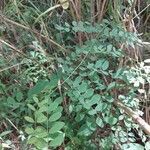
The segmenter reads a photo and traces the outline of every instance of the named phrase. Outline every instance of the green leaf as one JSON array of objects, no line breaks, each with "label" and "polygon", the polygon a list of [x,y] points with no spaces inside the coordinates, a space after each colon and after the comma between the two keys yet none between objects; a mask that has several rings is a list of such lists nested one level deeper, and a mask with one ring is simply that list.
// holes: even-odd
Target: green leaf
[{"label": "green leaf", "polygon": [[113,48],[113,45],[109,44],[108,46],[107,44],[107,52],[111,52]]},{"label": "green leaf", "polygon": [[108,85],[107,90],[111,90],[112,89],[116,86],[116,82],[112,82]]},{"label": "green leaf", "polygon": [[72,25],[75,26],[77,26],[77,22],[76,21],[72,21]]},{"label": "green leaf", "polygon": [[51,128],[49,132],[51,134],[58,132],[65,124],[64,122],[55,122]]},{"label": "green leaf", "polygon": [[59,104],[59,103],[55,101],[53,102],[52,102],[48,108],[48,112],[52,112],[52,111],[56,110]]},{"label": "green leaf", "polygon": [[9,106],[16,107],[15,105],[18,104],[13,97],[8,97],[7,99],[7,103]]},{"label": "green leaf", "polygon": [[49,99],[47,98],[46,98],[40,102],[36,103],[38,104],[38,107],[42,107],[43,105],[47,105],[51,103],[50,97]]},{"label": "green leaf", "polygon": [[87,126],[88,125],[82,125],[78,132],[78,135],[84,136],[88,136],[92,134],[93,131],[90,130]]},{"label": "green leaf", "polygon": [[31,109],[31,110],[36,111],[35,107],[33,105],[29,104],[26,105]]},{"label": "green leaf", "polygon": [[52,147],[56,147],[61,145],[64,140],[64,134],[62,133],[60,134],[54,139],[50,142],[50,146]]},{"label": "green leaf", "polygon": [[75,87],[79,86],[79,85],[81,82],[81,76],[78,76],[73,83],[73,87]]},{"label": "green leaf", "polygon": [[123,76],[123,70],[124,69],[120,68],[116,71],[117,72],[113,74],[113,78],[116,78],[114,79],[118,78],[122,78]]},{"label": "green leaf", "polygon": [[58,75],[54,73],[55,74],[52,74],[50,78],[50,82],[48,87],[49,89],[53,89],[53,88],[57,87],[59,79]]},{"label": "green leaf", "polygon": [[27,134],[32,134],[34,131],[35,130],[31,127],[27,127],[26,126],[25,131]]},{"label": "green leaf", "polygon": [[101,69],[102,67],[102,70],[107,70],[109,66],[109,61],[105,60],[106,61],[103,61],[102,65]]},{"label": "green leaf", "polygon": [[61,116],[61,112],[56,112],[50,116],[49,121],[52,122],[58,120]]},{"label": "green leaf", "polygon": [[150,59],[146,59],[145,58],[144,63],[150,63]]},{"label": "green leaf", "polygon": [[36,119],[37,123],[42,123],[46,121],[47,119],[47,118],[43,113],[39,112],[38,112],[36,116]]},{"label": "green leaf", "polygon": [[104,118],[105,122],[110,124],[111,125],[115,125],[117,123],[118,119],[112,116],[108,117],[110,116],[108,116]]},{"label": "green leaf", "polygon": [[83,103],[83,107],[88,110],[91,108],[91,103],[87,101]]},{"label": "green leaf", "polygon": [[80,94],[81,93],[77,90],[74,90],[73,93],[75,97],[75,98],[79,98]]},{"label": "green leaf", "polygon": [[92,68],[93,70],[94,64],[93,63],[89,63],[87,66],[87,68],[91,70]]},{"label": "green leaf", "polygon": [[30,89],[28,93],[28,97],[30,98],[34,95],[36,95],[40,93],[50,84],[49,81],[45,80],[40,80],[42,81],[38,81],[36,85],[31,89]]},{"label": "green leaf", "polygon": [[75,105],[69,105],[69,113],[72,113],[74,106]]},{"label": "green leaf", "polygon": [[39,138],[43,138],[48,136],[48,133],[46,129],[40,126],[39,126],[35,129],[34,134],[35,136]]},{"label": "green leaf", "polygon": [[79,122],[83,120],[85,116],[85,114],[80,112],[80,114],[79,112],[75,118],[76,121]]},{"label": "green leaf", "polygon": [[77,112],[78,112],[82,110],[82,106],[83,105],[79,104],[75,107],[76,111]]},{"label": "green leaf", "polygon": [[38,98],[35,96],[33,96],[33,98],[34,102],[38,104],[39,102]]},{"label": "green leaf", "polygon": [[17,92],[16,95],[16,99],[19,103],[23,98],[23,94],[21,92]]},{"label": "green leaf", "polygon": [[27,116],[23,117],[25,118],[25,120],[31,123],[34,123],[35,122],[31,117]]},{"label": "green leaf", "polygon": [[96,68],[101,68],[102,64],[102,60],[101,59],[97,61],[95,65]]},{"label": "green leaf", "polygon": [[37,142],[38,138],[34,137],[32,137],[28,140],[28,144],[35,144]]},{"label": "green leaf", "polygon": [[89,89],[84,93],[83,97],[85,98],[89,98],[94,94],[94,90],[91,88]]},{"label": "green leaf", "polygon": [[87,90],[87,83],[86,82],[82,82],[81,85],[78,86],[78,88],[79,92],[83,93],[84,92]]},{"label": "green leaf", "polygon": [[96,111],[102,112],[103,108],[103,103],[101,101],[95,108]]},{"label": "green leaf", "polygon": [[94,109],[93,109],[89,111],[88,114],[93,116],[94,115],[98,112]]},{"label": "green leaf", "polygon": [[93,117],[87,117],[86,120],[86,124],[89,129],[93,131],[94,131],[98,128],[97,127],[95,123],[95,118]]},{"label": "green leaf", "polygon": [[95,110],[101,112],[105,111],[105,110],[108,106],[108,104],[104,102],[100,102],[95,108]]},{"label": "green leaf", "polygon": [[43,148],[47,147],[47,143],[44,139],[35,137],[31,137],[28,141],[28,144],[33,144],[39,149],[45,149]]},{"label": "green leaf", "polygon": [[142,145],[135,143],[131,143],[127,144],[123,144],[122,146],[122,150],[144,150],[144,147]]},{"label": "green leaf", "polygon": [[56,110],[55,108],[54,114],[56,112],[60,112],[61,113],[63,109],[63,107],[62,106],[58,106]]},{"label": "green leaf", "polygon": [[114,98],[110,95],[106,96],[105,95],[105,99],[109,102],[112,103],[114,100]]},{"label": "green leaf", "polygon": [[[4,147],[1,143],[0,146],[0,150],[4,150]],[[9,147],[9,146],[8,145],[8,147]],[[10,148],[11,148],[11,147],[10,146]]]},{"label": "green leaf", "polygon": [[43,112],[47,112],[48,108],[48,106],[44,105],[40,107],[38,111],[42,113]]},{"label": "green leaf", "polygon": [[119,34],[120,37],[124,37],[124,32],[120,30],[118,34]]},{"label": "green leaf", "polygon": [[137,76],[137,80],[142,84],[146,83],[145,82],[145,79],[143,77],[139,76],[138,78]]},{"label": "green leaf", "polygon": [[140,85],[140,83],[137,79],[134,83],[134,87],[139,87]]},{"label": "green leaf", "polygon": [[104,126],[103,120],[101,118],[97,117],[96,122],[96,123],[99,127],[103,128]]},{"label": "green leaf", "polygon": [[68,27],[70,27],[70,24],[66,22],[65,21],[65,26]]},{"label": "green leaf", "polygon": [[145,150],[150,150],[150,142],[149,141],[145,143]]},{"label": "green leaf", "polygon": [[8,134],[12,132],[11,130],[9,131],[5,131],[0,134],[0,138],[7,135]]},{"label": "green leaf", "polygon": [[97,61],[95,65],[96,68],[99,68],[105,71],[106,70],[108,69],[109,65],[109,61],[108,61],[105,59],[101,59]]},{"label": "green leaf", "polygon": [[101,98],[99,94],[97,94],[93,95],[93,96],[89,102],[91,105],[98,104]]},{"label": "green leaf", "polygon": [[63,100],[63,98],[61,97],[59,97],[55,99],[55,102],[59,104],[61,104]]}]

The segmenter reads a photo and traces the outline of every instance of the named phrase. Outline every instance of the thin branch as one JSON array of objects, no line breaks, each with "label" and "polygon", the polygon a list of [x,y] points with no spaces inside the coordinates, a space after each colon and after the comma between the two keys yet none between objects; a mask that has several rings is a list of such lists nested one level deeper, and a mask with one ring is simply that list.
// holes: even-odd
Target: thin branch
[{"label": "thin branch", "polygon": [[39,64],[39,63],[36,59],[32,59],[25,54],[21,52],[23,51],[18,50],[17,48],[13,46],[1,39],[0,38],[0,43],[4,44],[12,49],[18,53],[22,55],[26,58],[34,61],[42,67],[45,68],[47,68],[43,65]]},{"label": "thin branch", "polygon": [[146,134],[150,135],[150,125],[149,124],[144,121],[146,120],[144,120],[137,114],[135,113],[137,112],[135,112],[131,109],[124,105],[124,104],[117,100],[118,101],[114,101],[114,104],[120,108],[124,110],[125,113],[133,119],[133,121],[137,123],[143,130]]},{"label": "thin branch", "polygon": [[38,22],[41,17],[42,17],[49,12],[59,7],[61,7],[61,4],[58,4],[56,5],[52,7],[51,7],[44,12],[38,16],[39,17],[35,20],[34,24]]},{"label": "thin branch", "polygon": [[143,12],[150,6],[150,4],[148,4],[145,8],[136,15],[134,15],[136,16],[132,18],[135,19],[137,17]]},{"label": "thin branch", "polygon": [[0,70],[0,74],[2,72],[10,69],[20,65],[24,63],[22,62],[20,63],[18,63],[14,65],[8,67]]},{"label": "thin branch", "polygon": [[42,37],[44,39],[55,45],[60,48],[64,50],[64,51],[68,51],[67,50],[56,42],[46,36],[42,34],[37,32],[38,31],[33,30],[29,27],[23,25],[19,23],[14,21],[7,18],[1,14],[0,13],[0,17],[5,21],[9,23],[24,29],[29,31],[37,35]]},{"label": "thin branch", "polygon": [[18,131],[19,134],[19,130],[10,119],[6,118],[7,121]]},{"label": "thin branch", "polygon": [[26,57],[27,57],[27,56],[15,47],[4,41],[5,40],[0,39],[0,43],[4,44],[12,49],[18,53]]},{"label": "thin branch", "polygon": [[98,22],[100,22],[103,18],[105,10],[105,5],[106,7],[107,0],[104,0],[102,3],[101,9],[98,16]]}]

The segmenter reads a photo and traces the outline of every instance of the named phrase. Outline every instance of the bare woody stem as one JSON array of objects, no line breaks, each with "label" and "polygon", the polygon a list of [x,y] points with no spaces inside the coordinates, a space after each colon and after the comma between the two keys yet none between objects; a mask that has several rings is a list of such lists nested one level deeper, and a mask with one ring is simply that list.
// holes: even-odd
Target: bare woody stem
[{"label": "bare woody stem", "polygon": [[114,102],[114,105],[118,106],[119,108],[123,109],[126,114],[133,119],[133,121],[139,125],[146,134],[150,135],[150,125],[149,124],[144,121],[146,120],[144,120],[131,109],[124,105],[124,104],[117,100],[117,101]]}]

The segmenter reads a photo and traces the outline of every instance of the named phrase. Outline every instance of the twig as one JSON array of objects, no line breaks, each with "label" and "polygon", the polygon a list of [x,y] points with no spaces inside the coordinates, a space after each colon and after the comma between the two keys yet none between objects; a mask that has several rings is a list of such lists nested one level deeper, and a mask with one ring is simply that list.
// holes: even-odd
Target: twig
[{"label": "twig", "polygon": [[63,2],[59,2],[62,4],[58,4],[52,7],[51,7],[44,12],[39,15],[37,19],[36,19],[34,24],[38,22],[39,19],[49,12],[59,7],[63,6],[63,4],[66,4],[64,3],[69,2],[69,0],[67,0]]},{"label": "twig", "polygon": [[143,130],[146,134],[150,135],[150,125],[149,124],[144,121],[146,120],[144,120],[131,109],[124,105],[124,104],[117,100],[118,101],[114,101],[114,104],[124,110],[125,113],[133,119],[133,121],[135,121]]},{"label": "twig", "polygon": [[0,38],[0,43],[4,44],[12,49],[18,53],[26,57],[28,57],[26,55],[16,48],[8,43],[1,39]]},{"label": "twig", "polygon": [[22,62],[20,63],[18,63],[14,65],[8,67],[0,70],[0,73],[9,69],[13,68],[22,64],[24,63]]},{"label": "twig", "polygon": [[9,23],[24,29],[29,31],[39,36],[40,36],[51,43],[64,50],[64,51],[68,51],[66,49],[51,39],[42,34],[37,32],[38,31],[33,30],[29,27],[23,25],[19,23],[14,21],[7,18],[1,14],[0,13],[0,17],[5,21]]},{"label": "twig", "polygon": [[104,14],[104,10],[107,2],[107,0],[104,0],[102,3],[101,9],[100,12],[97,13],[99,13],[98,18],[99,23],[102,19]]},{"label": "twig", "polygon": [[13,123],[10,119],[6,118],[7,121],[19,132],[19,130]]},{"label": "twig", "polygon": [[23,53],[15,47],[6,42],[1,39],[0,38],[0,43],[4,44],[12,49],[18,53],[22,55],[26,58],[34,61],[42,67],[47,68],[43,65],[38,63],[40,62],[36,61],[38,60],[32,59],[25,54]]},{"label": "twig", "polygon": [[40,18],[49,12],[61,6],[61,4],[58,4],[56,5],[52,7],[51,7],[41,14],[39,16],[35,21],[34,24],[37,23]]},{"label": "twig", "polygon": [[137,14],[136,13],[135,17],[132,18],[135,19],[137,17],[150,6],[150,4],[148,4],[144,9]]}]

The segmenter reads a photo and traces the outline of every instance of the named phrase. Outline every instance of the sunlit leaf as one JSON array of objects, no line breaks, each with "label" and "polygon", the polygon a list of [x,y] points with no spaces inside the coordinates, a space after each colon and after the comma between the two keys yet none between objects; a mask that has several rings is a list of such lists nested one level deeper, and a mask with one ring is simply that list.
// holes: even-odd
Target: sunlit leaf
[{"label": "sunlit leaf", "polygon": [[100,127],[103,128],[104,126],[103,120],[102,119],[98,117],[96,120],[96,124]]},{"label": "sunlit leaf", "polygon": [[58,120],[61,116],[61,112],[56,112],[50,116],[49,121],[52,122]]},{"label": "sunlit leaf", "polygon": [[25,118],[25,120],[31,123],[34,123],[35,122],[31,117],[27,116],[23,117]]},{"label": "sunlit leaf", "polygon": [[28,134],[32,134],[34,131],[35,130],[31,127],[26,127],[25,132]]},{"label": "sunlit leaf", "polygon": [[46,121],[47,119],[47,115],[46,117],[43,113],[39,112],[38,114],[37,112],[36,119],[37,123],[42,123]]},{"label": "sunlit leaf", "polygon": [[34,106],[30,104],[27,104],[27,105],[31,110],[35,111],[36,110]]},{"label": "sunlit leaf", "polygon": [[57,132],[66,124],[63,122],[55,122],[49,131],[50,134],[52,134]]}]

